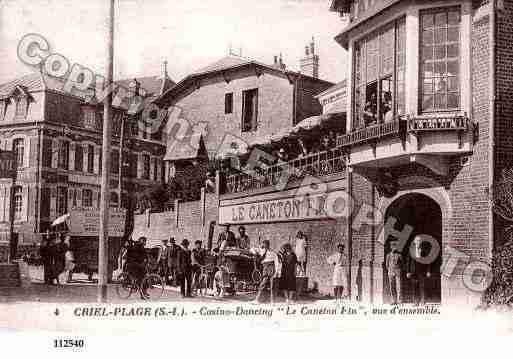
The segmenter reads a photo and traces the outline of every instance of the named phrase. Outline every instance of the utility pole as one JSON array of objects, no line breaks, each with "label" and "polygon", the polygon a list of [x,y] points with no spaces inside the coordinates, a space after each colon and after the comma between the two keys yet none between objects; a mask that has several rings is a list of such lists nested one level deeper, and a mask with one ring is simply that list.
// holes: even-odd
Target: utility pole
[{"label": "utility pole", "polygon": [[[109,216],[109,203],[110,185],[109,181],[110,167],[111,128],[112,110],[112,91],[108,91],[104,100],[102,146],[102,155],[103,161],[102,163],[100,208],[99,245],[99,252],[98,259],[99,263],[98,270],[99,277],[98,286],[98,302],[107,302],[108,262]],[[109,14],[107,22],[108,31],[107,42],[107,52],[108,56],[107,60],[106,79],[105,85],[108,90],[113,81],[113,69],[114,13],[114,0],[110,0],[110,5]]]}]

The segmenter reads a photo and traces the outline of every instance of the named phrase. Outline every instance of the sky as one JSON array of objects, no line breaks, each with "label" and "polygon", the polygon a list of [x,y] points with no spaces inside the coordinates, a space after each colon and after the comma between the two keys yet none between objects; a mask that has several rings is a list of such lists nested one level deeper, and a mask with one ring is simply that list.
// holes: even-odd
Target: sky
[{"label": "sky", "polygon": [[[332,39],[344,28],[344,22],[337,14],[329,11],[330,0],[115,0],[114,75],[116,79],[160,75],[164,59],[168,60],[168,72],[173,81],[178,81],[193,71],[205,66],[227,55],[231,44],[234,51],[242,51],[242,56],[271,64],[274,56],[282,53],[285,64],[292,70],[299,70],[299,59],[304,53],[304,48],[314,35],[320,62],[320,78],[336,82],[346,79],[346,51]],[[86,66],[103,75],[105,71],[108,0],[0,0],[0,83],[33,71],[18,59],[16,49],[21,38],[27,33],[37,33],[47,39],[52,51],[64,55],[70,62]]]}]

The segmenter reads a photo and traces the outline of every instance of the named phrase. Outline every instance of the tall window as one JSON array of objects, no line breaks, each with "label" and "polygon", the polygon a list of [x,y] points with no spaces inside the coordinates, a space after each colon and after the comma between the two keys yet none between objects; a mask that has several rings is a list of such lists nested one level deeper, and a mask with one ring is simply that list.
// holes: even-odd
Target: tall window
[{"label": "tall window", "polygon": [[117,174],[119,171],[119,151],[117,150],[115,150],[111,152],[111,172]]},{"label": "tall window", "polygon": [[13,190],[13,195],[14,215],[14,220],[18,220],[22,219],[23,207],[23,194],[22,187],[20,186],[16,186]]},{"label": "tall window", "polygon": [[25,149],[24,144],[24,139],[20,138],[16,139],[14,139],[13,144],[13,149],[16,167],[19,168],[23,167],[24,161],[24,153]]},{"label": "tall window", "polygon": [[92,145],[88,145],[88,153],[87,172],[90,173],[94,173],[94,146]]},{"label": "tall window", "polygon": [[158,181],[158,171],[160,163],[159,159],[155,158],[153,164],[153,181]]},{"label": "tall window", "polygon": [[353,127],[356,128],[391,121],[398,115],[404,114],[405,108],[404,78],[405,74],[405,20],[401,19],[386,26],[355,44],[354,71],[355,76],[354,99],[354,114]]},{"label": "tall window", "polygon": [[27,102],[25,98],[19,97],[15,102],[15,117],[25,117],[26,115],[27,106]]},{"label": "tall window", "polygon": [[243,104],[242,113],[243,111],[242,120],[242,132],[257,131],[258,103],[258,89],[252,89],[250,90],[243,91]]},{"label": "tall window", "polygon": [[63,140],[61,140],[59,149],[58,154],[58,167],[62,169],[68,169],[69,167],[69,141]]},{"label": "tall window", "polygon": [[66,214],[68,205],[67,204],[67,189],[68,188],[59,186],[58,188],[57,186],[57,211],[58,215]]},{"label": "tall window", "polygon": [[421,78],[422,82],[421,95],[421,110],[425,112],[441,110],[457,110],[460,106],[459,75],[460,43],[460,12],[458,8],[448,8],[425,11],[421,12]]},{"label": "tall window", "polygon": [[93,195],[92,190],[88,189],[83,189],[82,192],[82,206],[85,207],[92,207],[93,205]]},{"label": "tall window", "polygon": [[226,93],[225,96],[225,114],[231,114],[233,111],[233,93]]},{"label": "tall window", "polygon": [[115,192],[111,192],[110,195],[110,207],[118,207],[119,197],[117,193]]},{"label": "tall window", "polygon": [[150,156],[145,154],[145,155],[142,156],[143,162],[143,169],[142,178],[146,179],[150,179]]},{"label": "tall window", "polygon": [[75,147],[75,159],[74,166],[76,171],[83,171],[83,148],[81,144],[76,144]]}]

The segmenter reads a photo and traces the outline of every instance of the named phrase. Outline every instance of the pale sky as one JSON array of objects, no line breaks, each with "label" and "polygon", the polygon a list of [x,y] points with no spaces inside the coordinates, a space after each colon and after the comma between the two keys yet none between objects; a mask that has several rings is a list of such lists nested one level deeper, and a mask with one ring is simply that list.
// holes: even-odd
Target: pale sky
[{"label": "pale sky", "polygon": [[[346,77],[346,51],[332,39],[345,27],[342,19],[335,13],[329,12],[329,0],[116,0],[115,51],[115,78],[156,75],[160,73],[163,59],[169,60],[168,73],[174,81],[178,81],[194,70],[202,67],[228,54],[229,43],[233,44],[234,49],[242,48],[243,56],[271,64],[273,56],[282,53],[284,61],[290,69],[299,70],[299,58],[304,54],[304,47],[313,35],[316,40],[317,51],[320,57],[320,77],[337,83]],[[32,71],[16,57],[17,42],[27,33],[38,33],[47,39],[53,52],[59,52],[72,62],[86,66],[103,75],[106,53],[105,35],[108,0],[0,0],[0,83]]]}]

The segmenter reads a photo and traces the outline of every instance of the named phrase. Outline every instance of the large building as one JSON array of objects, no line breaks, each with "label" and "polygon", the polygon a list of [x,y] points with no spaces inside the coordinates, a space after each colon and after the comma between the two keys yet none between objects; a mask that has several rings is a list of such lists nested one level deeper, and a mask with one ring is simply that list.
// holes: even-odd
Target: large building
[{"label": "large building", "polygon": [[[0,186],[0,243],[6,245],[9,241],[10,219],[10,205],[13,205],[14,232],[17,236],[19,245],[29,245],[40,241],[40,236],[55,218],[74,209],[93,210],[99,208],[103,104],[88,97],[91,93],[63,92],[63,82],[42,73],[33,73],[0,85],[0,149],[15,152],[16,174],[14,179],[2,179]],[[162,183],[165,146],[158,134],[147,132],[136,120],[140,113],[129,117],[125,100],[113,108],[113,124],[110,203],[112,207],[126,206],[129,193],[139,192],[158,183]],[[145,102],[155,98],[174,85],[164,68],[163,75],[119,82],[129,91],[144,92]],[[122,131],[125,143],[120,145]]]}]

